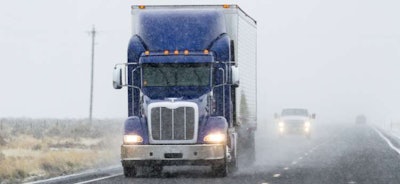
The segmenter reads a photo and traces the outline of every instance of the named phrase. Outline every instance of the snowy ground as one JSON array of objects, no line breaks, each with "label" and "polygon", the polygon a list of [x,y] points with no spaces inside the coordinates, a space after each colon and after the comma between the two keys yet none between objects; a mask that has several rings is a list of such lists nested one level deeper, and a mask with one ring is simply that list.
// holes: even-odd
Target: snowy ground
[{"label": "snowy ground", "polygon": [[398,139],[400,142],[400,121],[392,121],[388,123],[387,123],[385,127],[384,128],[385,131],[390,134],[394,137]]}]

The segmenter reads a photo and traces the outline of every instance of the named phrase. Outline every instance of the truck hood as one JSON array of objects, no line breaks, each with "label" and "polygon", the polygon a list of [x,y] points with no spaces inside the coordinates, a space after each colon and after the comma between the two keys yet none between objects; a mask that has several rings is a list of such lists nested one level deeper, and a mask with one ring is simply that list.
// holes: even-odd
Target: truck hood
[{"label": "truck hood", "polygon": [[165,98],[166,97],[182,99],[201,99],[201,96],[203,96],[211,91],[211,87],[207,86],[173,86],[171,87],[143,87],[143,92],[145,96],[149,97],[149,99],[156,100],[164,100]]},{"label": "truck hood", "polygon": [[208,113],[207,104],[207,95],[202,95],[202,96],[195,98],[188,99],[186,98],[166,98],[162,100],[158,99],[152,99],[147,96],[144,96],[144,104],[143,104],[146,116],[148,114],[147,109],[150,104],[160,102],[172,102],[170,103],[179,102],[191,102],[195,103],[198,107],[200,117],[201,116],[203,116]]}]

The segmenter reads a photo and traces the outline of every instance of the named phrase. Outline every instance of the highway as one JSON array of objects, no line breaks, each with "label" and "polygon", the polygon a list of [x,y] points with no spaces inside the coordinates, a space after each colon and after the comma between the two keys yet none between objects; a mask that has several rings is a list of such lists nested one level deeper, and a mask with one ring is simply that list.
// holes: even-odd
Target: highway
[{"label": "highway", "polygon": [[117,167],[99,172],[94,171],[86,174],[58,179],[39,182],[40,183],[147,183],[179,184],[188,183],[194,184],[215,183],[283,184],[296,183],[343,183],[347,184],[368,183],[400,183],[400,149],[400,140],[394,136],[370,125],[360,125],[352,123],[343,124],[331,123],[320,124],[314,127],[312,136],[310,140],[298,135],[291,135],[280,137],[274,132],[275,128],[272,124],[260,126],[257,132],[257,162],[251,166],[242,166],[239,171],[224,178],[213,178],[208,167],[165,167],[160,177],[140,175],[136,178],[125,178],[122,174],[122,168]]}]

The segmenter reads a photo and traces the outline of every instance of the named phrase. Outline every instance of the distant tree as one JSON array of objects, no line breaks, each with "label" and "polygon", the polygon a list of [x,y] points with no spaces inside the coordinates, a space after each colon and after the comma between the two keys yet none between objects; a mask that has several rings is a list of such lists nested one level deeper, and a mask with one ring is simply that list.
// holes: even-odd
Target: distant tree
[{"label": "distant tree", "polygon": [[243,123],[247,120],[249,115],[249,111],[246,98],[244,91],[241,92],[240,107],[240,119],[242,122]]}]

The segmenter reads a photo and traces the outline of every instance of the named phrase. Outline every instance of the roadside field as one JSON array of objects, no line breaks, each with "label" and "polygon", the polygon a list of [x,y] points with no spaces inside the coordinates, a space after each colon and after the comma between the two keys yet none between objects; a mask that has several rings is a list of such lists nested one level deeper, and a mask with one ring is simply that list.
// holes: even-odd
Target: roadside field
[{"label": "roadside field", "polygon": [[122,140],[122,128],[123,120],[107,119],[109,120],[95,120],[92,122],[82,119],[24,119],[0,119],[0,183],[18,183],[73,173],[87,169],[103,167],[119,163],[119,151]]}]

